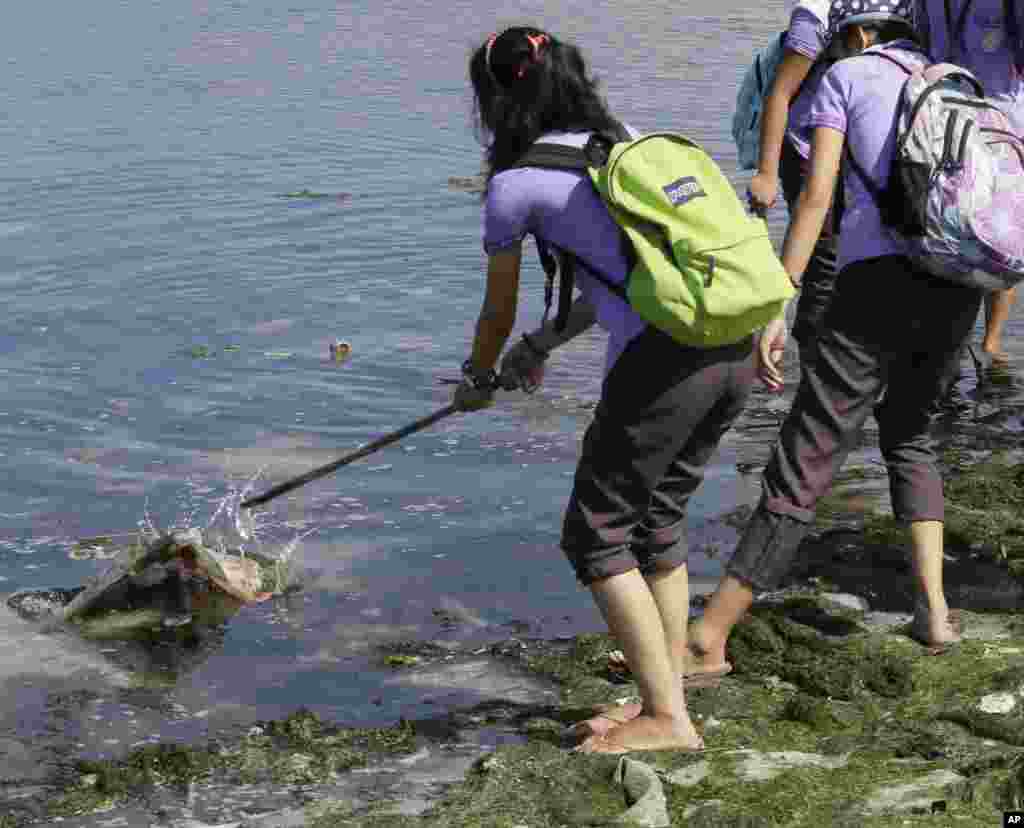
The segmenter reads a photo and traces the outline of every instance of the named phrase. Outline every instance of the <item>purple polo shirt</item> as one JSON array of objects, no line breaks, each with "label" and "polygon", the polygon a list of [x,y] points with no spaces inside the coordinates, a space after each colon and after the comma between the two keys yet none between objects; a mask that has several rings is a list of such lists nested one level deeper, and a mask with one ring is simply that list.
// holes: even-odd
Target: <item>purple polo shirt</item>
[{"label": "purple polo shirt", "polygon": [[[606,375],[629,342],[644,329],[645,323],[627,303],[586,271],[584,262],[615,283],[622,283],[627,275],[628,263],[623,253],[620,231],[587,176],[578,172],[526,167],[501,171],[490,180],[485,201],[483,223],[483,246],[489,255],[521,244],[526,235],[532,234],[557,247],[571,251],[580,263],[576,270],[576,286],[596,310],[597,323],[609,333],[605,365]],[[590,133],[561,133],[542,136],[541,141],[583,148]]]},{"label": "purple polo shirt", "polygon": [[[844,133],[847,146],[861,166],[879,187],[884,185],[894,155],[896,131],[895,116],[900,95],[907,75],[887,59],[868,57],[868,53],[884,49],[890,52],[910,68],[925,65],[922,54],[900,48],[913,46],[907,41],[898,41],[883,46],[873,47],[860,55],[838,61],[824,75],[814,100],[808,122],[812,130],[823,126]],[[840,269],[854,262],[885,255],[906,255],[906,246],[883,225],[878,208],[872,195],[851,165],[844,165],[845,208],[839,235],[838,264]]]},{"label": "purple polo shirt", "polygon": [[[823,64],[812,67],[797,96],[791,103],[788,116],[786,136],[800,155],[804,158],[809,158],[811,134],[807,121],[818,85],[828,67]],[[784,46],[814,62],[825,48],[827,44],[827,26],[814,13],[804,7],[798,6],[791,15]]]}]

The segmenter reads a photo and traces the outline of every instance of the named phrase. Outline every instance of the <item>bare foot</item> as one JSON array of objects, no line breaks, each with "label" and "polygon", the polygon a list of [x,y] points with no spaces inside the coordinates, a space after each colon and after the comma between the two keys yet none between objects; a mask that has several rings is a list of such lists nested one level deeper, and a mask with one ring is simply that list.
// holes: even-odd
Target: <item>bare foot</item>
[{"label": "bare foot", "polygon": [[571,726],[570,730],[573,735],[579,738],[586,739],[596,736],[600,737],[605,735],[615,728],[637,717],[642,711],[642,703],[627,703],[607,705],[594,717],[578,722]]},{"label": "bare foot", "polygon": [[732,671],[732,666],[725,658],[725,639],[717,640],[708,635],[705,626],[698,621],[691,623],[688,636],[687,647],[682,659],[684,683],[688,686],[698,686],[704,680],[717,680]]},{"label": "bare foot", "polygon": [[910,630],[910,636],[923,645],[933,654],[939,654],[961,640],[962,619],[959,610],[949,610],[945,607],[930,611],[926,606],[917,605]]},{"label": "bare foot", "polygon": [[606,734],[589,738],[579,745],[575,750],[582,753],[621,754],[636,751],[674,750],[688,752],[696,752],[704,749],[703,740],[688,717],[655,716],[641,713],[630,721],[619,725]]}]

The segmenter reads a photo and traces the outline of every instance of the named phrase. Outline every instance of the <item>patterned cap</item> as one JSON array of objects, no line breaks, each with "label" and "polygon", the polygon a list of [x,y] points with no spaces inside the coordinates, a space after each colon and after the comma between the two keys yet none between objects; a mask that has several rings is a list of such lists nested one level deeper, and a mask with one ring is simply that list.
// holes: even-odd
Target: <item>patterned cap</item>
[{"label": "patterned cap", "polygon": [[829,11],[828,22],[829,32],[832,36],[848,25],[895,21],[904,22],[912,26],[914,22],[912,0],[832,0]]}]

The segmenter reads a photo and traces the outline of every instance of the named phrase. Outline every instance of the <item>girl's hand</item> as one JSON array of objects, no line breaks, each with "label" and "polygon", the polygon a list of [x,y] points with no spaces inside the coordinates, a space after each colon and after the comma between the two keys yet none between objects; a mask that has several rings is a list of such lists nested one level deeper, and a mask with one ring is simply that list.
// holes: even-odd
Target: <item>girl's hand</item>
[{"label": "girl's hand", "polygon": [[501,362],[500,377],[501,388],[519,388],[528,393],[535,391],[542,382],[544,374],[544,365],[548,354],[533,346],[525,338],[506,350]]},{"label": "girl's hand", "polygon": [[788,336],[788,332],[784,316],[780,315],[766,326],[761,335],[758,347],[758,376],[769,390],[779,392],[783,390],[783,379],[782,368],[783,354]]},{"label": "girl's hand", "polygon": [[489,407],[494,404],[494,388],[482,388],[474,385],[468,380],[464,379],[455,389],[453,396],[452,403],[462,412],[474,411]]},{"label": "girl's hand", "polygon": [[748,189],[748,193],[751,210],[756,214],[763,216],[767,210],[774,206],[777,199],[779,186],[778,176],[759,172],[752,179]]}]

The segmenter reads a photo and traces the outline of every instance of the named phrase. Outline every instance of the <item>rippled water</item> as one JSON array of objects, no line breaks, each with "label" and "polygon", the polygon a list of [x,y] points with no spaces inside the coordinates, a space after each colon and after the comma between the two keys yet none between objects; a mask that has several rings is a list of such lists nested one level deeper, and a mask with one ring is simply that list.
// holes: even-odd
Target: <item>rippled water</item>
[{"label": "rippled water", "polygon": [[[6,306],[0,338],[0,453],[7,472],[0,496],[0,590],[76,585],[102,565],[70,554],[81,537],[132,532],[146,520],[159,527],[206,525],[223,499],[261,473],[256,490],[305,471],[447,404],[451,390],[438,380],[455,375],[468,347],[482,292],[479,200],[446,184],[480,169],[464,66],[472,48],[500,25],[533,20],[584,45],[616,111],[641,130],[675,128],[706,144],[731,174],[735,160],[728,129],[738,79],[753,50],[785,23],[782,3],[634,1],[505,4],[502,20],[479,0],[428,5],[379,0],[210,3],[160,0],[59,4],[45,0],[8,9],[0,38],[6,68],[0,103],[0,278]],[[259,515],[258,549],[275,554],[293,543],[298,591],[243,611],[225,628],[186,649],[101,648],[34,628],[0,612],[0,729],[24,738],[48,733],[87,752],[112,752],[149,737],[280,714],[302,704],[344,723],[385,721],[471,700],[455,686],[439,694],[379,668],[378,644],[413,638],[466,639],[563,634],[600,626],[587,592],[578,588],[556,544],[579,441],[598,392],[604,341],[597,335],[583,338],[553,360],[546,385],[532,399],[508,395],[491,411],[455,417],[270,504]],[[736,534],[723,517],[757,498],[757,471],[791,397],[759,394],[713,464],[691,512],[694,575],[711,580],[720,564],[700,550],[727,552]],[[1013,375],[995,394],[980,399],[967,379],[949,433],[1012,443],[1020,431],[1019,390]],[[529,259],[519,320],[530,325],[542,312],[541,270]],[[353,353],[343,364],[328,357],[335,338],[352,342]],[[1008,345],[1021,356],[1015,319]]]}]

